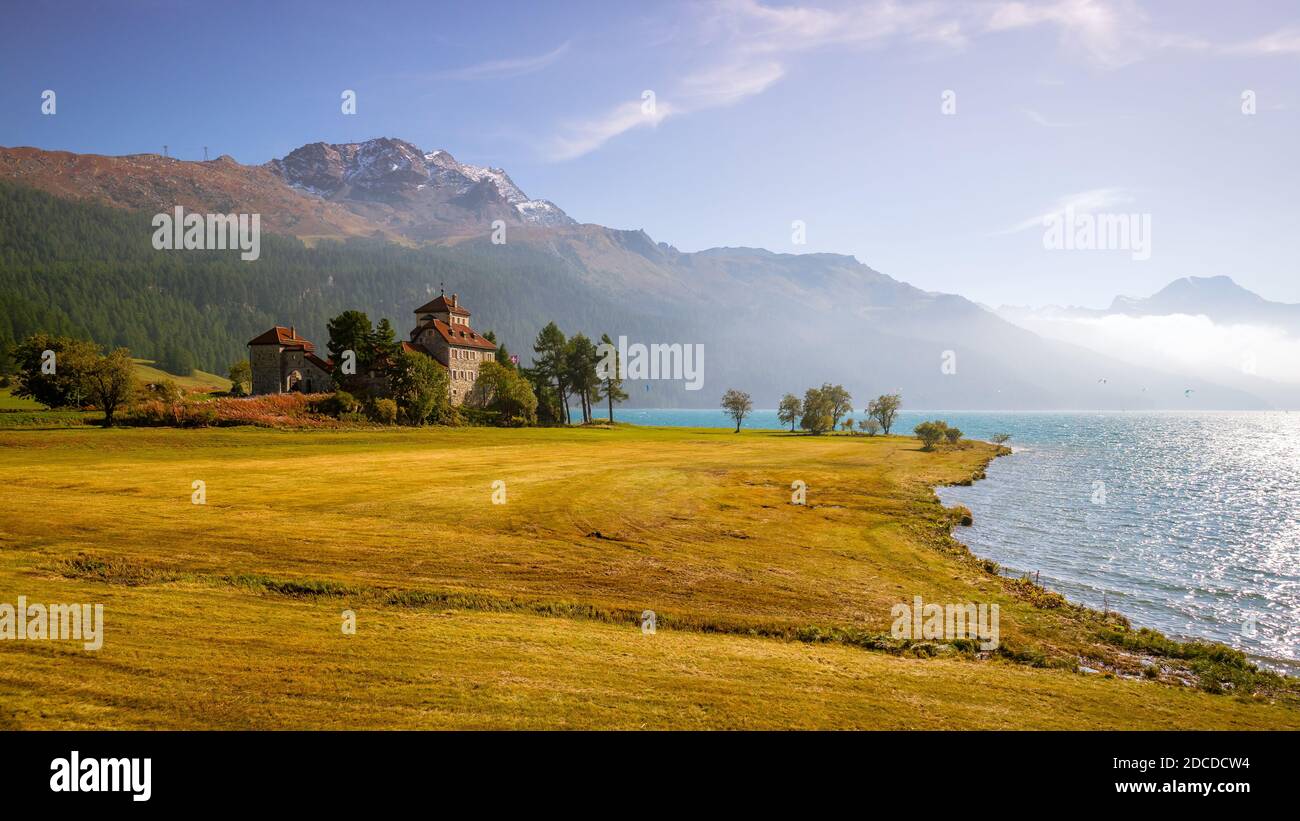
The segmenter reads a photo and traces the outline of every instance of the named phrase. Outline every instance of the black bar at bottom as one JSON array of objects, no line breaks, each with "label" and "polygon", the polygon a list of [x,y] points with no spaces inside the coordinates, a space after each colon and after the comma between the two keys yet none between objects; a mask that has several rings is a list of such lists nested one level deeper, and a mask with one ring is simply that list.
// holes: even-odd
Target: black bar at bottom
[{"label": "black bar at bottom", "polygon": [[[47,807],[114,807],[130,812],[159,808],[380,807],[395,801],[480,800],[498,810],[502,802],[537,806],[580,799],[594,790],[633,791],[642,802],[697,802],[702,788],[717,802],[760,803],[775,795],[859,798],[876,795],[959,802],[997,797],[1039,806],[1090,806],[1097,801],[1119,804],[1191,798],[1223,808],[1259,797],[1285,800],[1292,795],[1295,734],[1215,732],[1162,733],[980,732],[776,733],[148,732],[9,732],[0,734],[0,787],[7,802],[18,797]],[[84,791],[80,786],[111,788],[117,775],[119,791]],[[63,774],[80,778],[75,792]],[[148,800],[142,798],[146,758]]]}]

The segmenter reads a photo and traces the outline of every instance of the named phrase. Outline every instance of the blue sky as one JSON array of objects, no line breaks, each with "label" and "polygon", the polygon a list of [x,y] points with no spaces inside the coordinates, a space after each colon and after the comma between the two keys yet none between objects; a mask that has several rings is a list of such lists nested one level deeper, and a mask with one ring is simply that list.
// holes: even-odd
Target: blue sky
[{"label": "blue sky", "polygon": [[[12,4],[0,34],[0,144],[113,154],[170,150],[174,157],[200,159],[204,147],[258,164],[308,142],[396,136],[477,164],[503,166],[530,196],[553,200],[579,220],[638,229],[687,251],[721,245],[762,246],[776,251],[848,253],[894,277],[927,289],[956,292],[986,303],[1106,305],[1114,294],[1147,295],[1178,276],[1227,274],[1269,298],[1300,303],[1300,163],[1300,6],[1291,2],[1136,2],[1109,0],[760,3],[755,0],[624,3],[223,3],[173,2]],[[1137,262],[1129,252],[1044,250],[1041,217],[1071,202],[1088,211],[1150,214],[1151,259]],[[43,89],[58,93],[55,117],[39,112]],[[339,111],[343,89],[357,92],[357,115]],[[806,224],[806,245],[791,244],[793,220]],[[941,94],[955,91],[956,114],[943,114]],[[1255,114],[1242,113],[1245,91],[1254,93]],[[653,112],[642,109],[645,90],[656,93]]]}]

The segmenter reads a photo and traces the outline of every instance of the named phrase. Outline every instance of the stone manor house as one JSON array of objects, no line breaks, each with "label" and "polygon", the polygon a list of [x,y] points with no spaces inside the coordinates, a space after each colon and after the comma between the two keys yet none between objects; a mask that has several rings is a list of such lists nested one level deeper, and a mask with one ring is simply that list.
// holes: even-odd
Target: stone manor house
[{"label": "stone manor house", "polygon": [[[479,364],[495,357],[497,346],[470,327],[470,311],[459,305],[458,295],[452,294],[450,299],[442,294],[415,310],[415,327],[410,333],[410,340],[402,342],[403,349],[427,355],[448,371],[451,402],[456,406],[462,403],[477,377]],[[310,393],[334,390],[332,377],[333,363],[320,358],[311,342],[297,335],[295,327],[276,326],[249,341],[249,358],[252,374],[252,391],[253,395],[295,392]]]}]

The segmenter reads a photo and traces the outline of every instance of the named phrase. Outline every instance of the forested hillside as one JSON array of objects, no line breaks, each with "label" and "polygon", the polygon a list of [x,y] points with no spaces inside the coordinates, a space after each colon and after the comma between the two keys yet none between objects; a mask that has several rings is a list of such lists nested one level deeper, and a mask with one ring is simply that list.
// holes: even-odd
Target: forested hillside
[{"label": "forested hillside", "polygon": [[551,318],[574,329],[610,327],[624,311],[576,283],[562,261],[523,247],[465,245],[414,249],[382,241],[357,239],[308,247],[295,238],[263,235],[259,260],[243,262],[236,251],[156,251],[151,244],[150,214],[64,200],[24,187],[0,183],[0,347],[40,330],[91,338],[105,346],[128,346],[135,355],[222,373],[231,362],[246,356],[246,340],[275,324],[291,325],[324,347],[327,319],[350,307],[365,311],[375,320],[387,315],[402,334],[410,328],[412,310],[438,292],[440,282],[470,307],[476,328],[493,331],[510,349],[528,355],[535,332]]}]

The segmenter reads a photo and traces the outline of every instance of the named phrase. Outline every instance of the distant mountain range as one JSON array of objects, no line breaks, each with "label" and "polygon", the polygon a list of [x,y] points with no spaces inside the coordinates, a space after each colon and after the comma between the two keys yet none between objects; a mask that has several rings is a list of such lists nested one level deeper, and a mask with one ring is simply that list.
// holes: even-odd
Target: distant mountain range
[{"label": "distant mountain range", "polygon": [[1007,317],[1098,317],[1110,315],[1143,316],[1165,316],[1176,315],[1205,316],[1217,324],[1241,324],[1276,327],[1291,334],[1300,334],[1300,304],[1272,302],[1241,286],[1228,276],[1186,277],[1174,281],[1149,297],[1116,296],[1108,309],[1052,306],[1038,309],[1002,305],[996,312]]},{"label": "distant mountain range", "polygon": [[1166,372],[1199,377],[1252,394],[1274,407],[1293,408],[1300,405],[1300,305],[1268,301],[1225,276],[1179,278],[1149,297],[1116,296],[1108,309],[1051,306],[1040,308],[1002,306],[996,310],[1000,316],[1039,335],[1083,347],[1131,363],[1152,366]]},{"label": "distant mountain range", "polygon": [[[633,341],[705,344],[705,390],[691,393],[675,383],[632,384],[631,406],[714,406],[727,387],[749,390],[759,407],[774,407],[781,394],[829,381],[845,384],[859,403],[884,391],[900,390],[911,408],[1030,409],[1261,408],[1275,401],[1244,386],[1126,361],[1023,328],[1013,309],[991,311],[957,295],[927,292],[889,277],[843,254],[780,254],[753,248],[718,248],[686,254],[639,231],[576,223],[556,204],[527,196],[504,170],[460,163],[444,150],[425,151],[403,140],[383,138],[357,144],[309,144],[262,166],[244,166],[225,156],[208,162],[187,162],[151,155],[112,157],[0,147],[0,179],[48,192],[59,198],[151,213],[182,206],[188,211],[261,213],[263,230],[297,237],[327,253],[323,240],[378,239],[409,248],[436,248],[438,266],[452,265],[448,286],[474,311],[476,326],[508,334],[508,347],[527,356],[533,335],[546,321],[557,320],[566,331],[627,336]],[[409,308],[399,303],[439,284],[414,280],[407,260],[399,279],[345,296],[324,284],[312,297],[324,312],[354,307],[395,318],[403,331]],[[323,345],[323,322],[295,317],[292,301],[243,306],[222,304],[218,288],[193,305],[203,315],[272,316],[281,324],[295,323]],[[272,254],[249,269],[253,275],[278,276]],[[213,359],[240,353],[233,328]],[[506,225],[506,244],[492,244],[493,222]],[[1150,298],[1171,305],[1183,298],[1178,289]],[[508,285],[487,278],[494,267],[514,277]],[[226,362],[199,361],[200,368],[222,370]],[[28,301],[58,299],[58,293],[43,293]],[[458,280],[454,260],[465,260]]]}]

